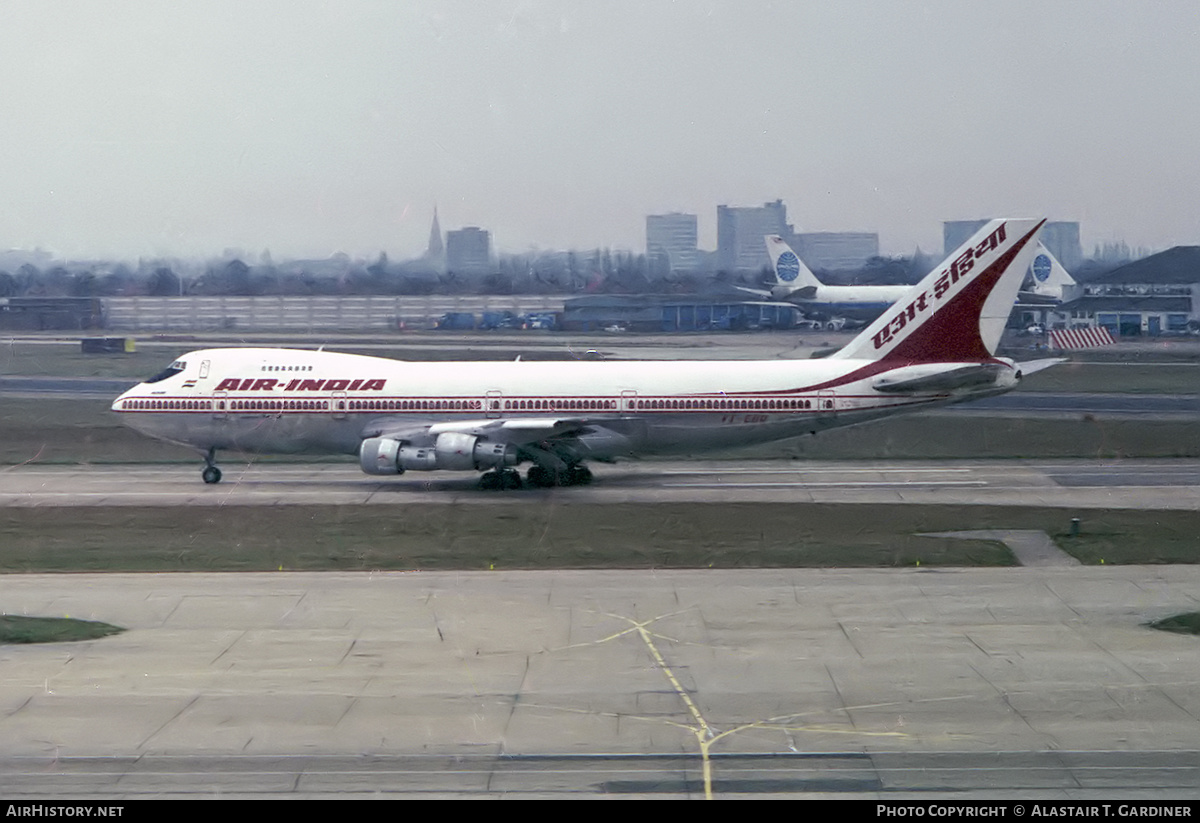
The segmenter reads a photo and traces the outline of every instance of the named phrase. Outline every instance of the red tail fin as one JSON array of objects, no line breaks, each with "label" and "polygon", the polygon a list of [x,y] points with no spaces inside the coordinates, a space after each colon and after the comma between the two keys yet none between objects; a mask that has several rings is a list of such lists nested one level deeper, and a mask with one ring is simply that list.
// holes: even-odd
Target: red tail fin
[{"label": "red tail fin", "polygon": [[1028,265],[1036,248],[1036,238],[1045,221],[1011,219],[991,221],[969,240],[833,357],[839,358],[910,362],[984,362],[993,356]]}]

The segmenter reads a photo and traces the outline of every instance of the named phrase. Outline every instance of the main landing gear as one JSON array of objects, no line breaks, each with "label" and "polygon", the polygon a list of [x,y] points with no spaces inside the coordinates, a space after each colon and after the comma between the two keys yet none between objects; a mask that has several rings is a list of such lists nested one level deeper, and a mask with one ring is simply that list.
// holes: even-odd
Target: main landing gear
[{"label": "main landing gear", "polygon": [[585,485],[591,482],[593,478],[592,472],[585,466],[579,463],[570,463],[563,470],[557,472],[540,465],[535,465],[530,468],[527,474],[529,484],[536,487],[570,486]]},{"label": "main landing gear", "polygon": [[220,482],[222,478],[222,472],[215,464],[215,457],[216,449],[214,447],[209,449],[205,457],[206,466],[202,471],[202,478],[205,484],[215,484]]},{"label": "main landing gear", "polygon": [[519,489],[523,486],[520,474],[515,469],[492,470],[480,476],[479,483],[481,490],[508,490]]},{"label": "main landing gear", "polygon": [[[591,482],[593,478],[592,472],[584,465],[578,463],[566,464],[562,470],[556,471],[536,464],[528,470],[525,482],[531,487],[540,488],[585,485]],[[519,473],[515,469],[492,470],[480,476],[479,483],[481,490],[508,490],[521,489],[524,485]]]}]

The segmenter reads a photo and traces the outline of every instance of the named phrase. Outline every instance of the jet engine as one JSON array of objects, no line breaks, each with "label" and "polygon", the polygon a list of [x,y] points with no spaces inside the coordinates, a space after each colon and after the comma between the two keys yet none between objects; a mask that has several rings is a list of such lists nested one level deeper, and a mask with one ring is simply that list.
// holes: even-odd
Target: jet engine
[{"label": "jet engine", "polygon": [[423,471],[444,470],[482,471],[516,465],[519,461],[517,450],[514,445],[484,440],[474,435],[452,432],[439,434],[432,445],[418,446],[391,438],[377,437],[364,440],[359,449],[360,468],[367,474],[380,475],[400,474],[409,470]]}]

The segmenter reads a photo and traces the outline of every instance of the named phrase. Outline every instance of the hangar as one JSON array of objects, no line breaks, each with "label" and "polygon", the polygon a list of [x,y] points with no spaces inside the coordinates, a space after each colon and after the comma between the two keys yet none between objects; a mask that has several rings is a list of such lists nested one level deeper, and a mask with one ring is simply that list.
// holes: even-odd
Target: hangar
[{"label": "hangar", "polygon": [[25,296],[0,298],[0,329],[30,331],[53,330],[77,330],[103,327],[103,313],[101,300],[89,297]]},{"label": "hangar", "polygon": [[588,295],[567,299],[564,303],[562,324],[564,329],[576,331],[591,331],[607,329],[646,332],[685,332],[689,331],[790,329],[799,326],[803,316],[795,304],[763,301],[746,301],[735,298],[707,297],[696,295]]},{"label": "hangar", "polygon": [[1046,310],[1046,321],[1049,328],[1065,329],[1102,326],[1115,336],[1130,337],[1193,334],[1200,330],[1200,246],[1179,246],[1119,267],[1084,284],[1082,296]]}]

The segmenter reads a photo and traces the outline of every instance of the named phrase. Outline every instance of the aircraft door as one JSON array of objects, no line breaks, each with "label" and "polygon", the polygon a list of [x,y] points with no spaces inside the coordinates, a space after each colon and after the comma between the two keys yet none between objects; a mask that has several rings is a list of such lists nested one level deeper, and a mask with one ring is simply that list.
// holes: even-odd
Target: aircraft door
[{"label": "aircraft door", "polygon": [[347,406],[347,392],[333,392],[331,395],[331,409],[334,419],[345,419]]},{"label": "aircraft door", "polygon": [[836,410],[836,396],[834,392],[830,391],[822,391],[818,393],[817,400],[819,413],[817,417],[822,418],[834,417]]},{"label": "aircraft door", "polygon": [[634,390],[623,390],[621,393],[621,402],[620,411],[625,412],[635,412],[637,407],[637,392]]},{"label": "aircraft door", "polygon": [[219,391],[213,393],[213,419],[224,420],[228,419],[227,414],[228,401],[227,397],[228,393],[224,391]]},{"label": "aircraft door", "polygon": [[485,395],[484,406],[487,418],[498,418],[502,416],[503,400],[502,392],[498,390],[488,390]]}]

